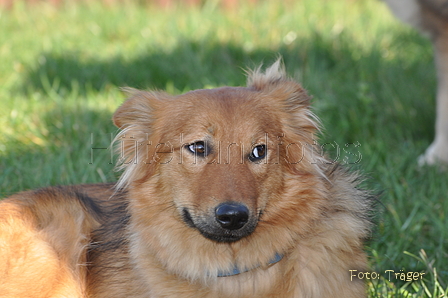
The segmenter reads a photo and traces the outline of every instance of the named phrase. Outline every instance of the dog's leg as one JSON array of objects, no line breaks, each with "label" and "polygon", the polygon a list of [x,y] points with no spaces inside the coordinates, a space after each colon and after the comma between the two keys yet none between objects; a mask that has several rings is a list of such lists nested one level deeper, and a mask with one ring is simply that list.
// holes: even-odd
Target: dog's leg
[{"label": "dog's leg", "polygon": [[435,138],[433,142],[427,149],[425,153],[419,157],[419,165],[421,166],[426,164],[431,165],[439,163],[448,163],[448,5],[448,1],[444,0],[385,0],[395,15],[400,19],[422,30],[430,35],[433,43],[437,73],[438,86],[437,91],[437,98],[435,134]]},{"label": "dog's leg", "polygon": [[434,41],[435,61],[437,72],[438,85],[437,92],[436,122],[435,129],[435,138],[433,142],[419,159],[419,165],[427,164],[431,165],[440,162],[448,163],[448,34],[442,32]]}]

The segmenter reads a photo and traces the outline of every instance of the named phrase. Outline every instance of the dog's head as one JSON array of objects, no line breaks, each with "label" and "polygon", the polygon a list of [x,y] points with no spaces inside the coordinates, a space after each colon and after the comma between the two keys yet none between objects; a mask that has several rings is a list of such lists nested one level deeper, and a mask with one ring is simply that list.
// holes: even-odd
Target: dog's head
[{"label": "dog's head", "polygon": [[145,190],[139,206],[143,208],[157,191],[158,204],[172,204],[176,211],[175,217],[186,225],[198,230],[202,235],[213,241],[232,243],[252,234],[263,217],[267,206],[279,203],[288,175],[323,176],[316,161],[319,157],[313,150],[315,133],[318,128],[318,121],[309,110],[310,99],[300,84],[286,78],[281,62],[277,61],[263,73],[258,69],[248,74],[248,87],[225,87],[213,89],[192,91],[178,96],[172,96],[165,93],[130,90],[130,97],[114,114],[114,123],[123,131],[117,136],[124,172],[117,187]]}]

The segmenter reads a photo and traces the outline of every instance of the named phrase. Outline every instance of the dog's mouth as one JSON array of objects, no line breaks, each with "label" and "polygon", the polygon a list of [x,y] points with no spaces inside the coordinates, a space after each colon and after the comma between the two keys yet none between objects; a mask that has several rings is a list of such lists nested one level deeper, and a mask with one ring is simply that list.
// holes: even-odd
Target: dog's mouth
[{"label": "dog's mouth", "polygon": [[212,212],[198,216],[192,215],[187,208],[183,208],[182,215],[184,222],[190,227],[197,229],[204,237],[217,242],[223,242],[232,243],[250,235],[256,228],[259,218],[244,205],[239,203],[231,202],[219,204]]}]

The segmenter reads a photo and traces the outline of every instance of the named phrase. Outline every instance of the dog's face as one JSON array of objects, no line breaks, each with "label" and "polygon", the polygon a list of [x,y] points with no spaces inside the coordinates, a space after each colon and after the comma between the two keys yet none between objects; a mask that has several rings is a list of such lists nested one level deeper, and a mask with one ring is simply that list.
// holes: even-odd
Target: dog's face
[{"label": "dog's face", "polygon": [[117,126],[124,129],[121,135],[121,149],[124,153],[126,166],[120,186],[145,184],[156,177],[159,189],[167,200],[171,200],[177,211],[176,218],[188,226],[196,229],[205,237],[213,241],[231,243],[248,236],[254,232],[268,205],[275,205],[283,189],[287,173],[302,175],[319,172],[311,163],[302,162],[307,158],[316,126],[308,110],[309,98],[298,83],[260,76],[246,87],[228,87],[206,90],[197,90],[175,97],[162,93],[132,91],[132,96],[115,112],[114,121]]},{"label": "dog's face", "polygon": [[171,195],[185,223],[197,229],[207,238],[221,242],[230,242],[238,240],[253,232],[271,194],[276,192],[275,188],[281,186],[283,178],[280,169],[278,151],[278,138],[282,133],[280,121],[275,114],[270,114],[268,106],[260,101],[256,92],[241,88],[226,88],[194,91],[178,97],[172,111],[177,117],[169,119],[162,126],[172,128],[163,130],[160,140],[165,144],[169,142],[172,146],[172,154],[166,157],[158,169],[164,184],[169,185]]}]

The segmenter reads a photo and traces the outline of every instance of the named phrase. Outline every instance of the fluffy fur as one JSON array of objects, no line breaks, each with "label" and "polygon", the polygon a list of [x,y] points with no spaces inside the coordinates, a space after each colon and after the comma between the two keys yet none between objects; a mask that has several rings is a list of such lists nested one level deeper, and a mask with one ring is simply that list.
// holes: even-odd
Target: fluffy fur
[{"label": "fluffy fur", "polygon": [[[260,297],[302,298],[307,297],[365,297],[364,280],[351,279],[349,270],[368,271],[363,242],[370,234],[371,195],[359,188],[360,177],[330,162],[315,149],[315,136],[319,122],[310,109],[310,98],[299,84],[287,78],[278,60],[264,72],[259,69],[248,73],[248,87],[225,87],[208,90],[196,90],[175,97],[161,92],[129,90],[130,98],[114,113],[114,123],[123,130],[116,138],[123,173],[118,183],[56,187],[20,193],[2,201],[0,207],[0,297],[193,297],[197,298]],[[215,220],[216,207],[225,202],[234,202],[246,206],[249,214],[246,225],[236,230],[220,229]],[[218,272],[229,271],[235,267],[246,272],[226,277],[218,277]],[[282,259],[273,265],[268,263],[276,254],[283,255]]]}]

